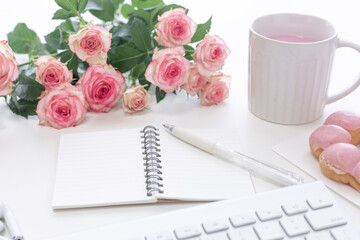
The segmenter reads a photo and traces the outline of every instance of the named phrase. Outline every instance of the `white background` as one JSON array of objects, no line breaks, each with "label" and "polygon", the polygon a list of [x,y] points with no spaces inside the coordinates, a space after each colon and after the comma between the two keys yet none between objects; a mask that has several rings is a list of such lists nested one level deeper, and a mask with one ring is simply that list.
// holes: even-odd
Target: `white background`
[{"label": "white background", "polygon": [[[174,96],[170,95],[160,104],[153,103],[148,110],[132,115],[124,114],[119,104],[108,114],[89,113],[83,123],[79,127],[60,130],[37,126],[38,119],[34,116],[28,120],[12,114],[6,107],[2,99],[0,99],[0,200],[5,201],[13,210],[27,240],[43,239],[59,235],[125,221],[194,205],[196,203],[187,203],[108,207],[88,209],[53,211],[51,207],[51,200],[57,156],[59,134],[64,133],[139,127],[148,124],[174,123],[186,127],[227,127],[236,128],[241,132],[243,140],[240,147],[246,153],[260,159],[275,163],[304,175],[308,182],[313,179],[274,153],[271,149],[274,145],[320,126],[326,117],[336,110],[347,109],[360,113],[360,89],[343,99],[326,107],[322,118],[312,123],[298,126],[285,126],[269,123],[259,119],[249,113],[247,105],[247,66],[248,28],[253,20],[261,15],[282,12],[291,12],[311,14],[327,19],[333,23],[341,37],[360,43],[360,17],[357,0],[330,1],[326,0],[303,0],[299,1],[279,0],[253,0],[249,1],[213,0],[183,0],[176,2],[190,9],[189,15],[198,23],[205,22],[212,14],[213,22],[211,33],[220,35],[227,43],[232,52],[224,69],[224,73],[233,75],[230,98],[217,106],[203,107],[196,98],[187,98],[185,94]],[[12,0],[2,4],[0,10],[0,39],[6,39],[6,34],[14,28],[17,22],[26,22],[28,27],[36,31],[40,37],[52,31],[59,21],[50,20],[53,14],[58,8],[53,0]],[[330,92],[336,92],[352,82],[360,70],[360,55],[353,50],[343,49],[336,54],[332,80],[330,86]],[[337,195],[335,196],[356,224],[360,224],[360,209]],[[273,189],[278,187],[259,179],[255,179],[256,191],[263,191]],[[91,20],[87,14],[87,20]]]}]

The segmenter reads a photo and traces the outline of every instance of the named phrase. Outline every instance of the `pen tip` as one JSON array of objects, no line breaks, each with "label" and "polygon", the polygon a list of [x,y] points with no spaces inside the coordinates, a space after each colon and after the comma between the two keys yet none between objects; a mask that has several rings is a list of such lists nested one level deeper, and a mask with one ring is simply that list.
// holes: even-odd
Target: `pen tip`
[{"label": "pen tip", "polygon": [[168,124],[162,124],[165,129],[170,132],[172,132],[172,131],[174,127],[174,125]]}]

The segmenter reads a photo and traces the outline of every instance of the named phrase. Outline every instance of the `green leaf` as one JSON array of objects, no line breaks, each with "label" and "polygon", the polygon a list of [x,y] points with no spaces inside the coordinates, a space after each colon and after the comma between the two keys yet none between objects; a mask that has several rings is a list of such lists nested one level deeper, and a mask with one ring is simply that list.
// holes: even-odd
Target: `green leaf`
[{"label": "green leaf", "polygon": [[29,29],[25,23],[18,23],[15,28],[13,32],[8,33],[8,36],[9,44],[13,51],[16,53],[26,54],[27,53],[33,53],[37,51],[43,53],[44,49],[43,45],[41,44],[40,40],[36,34],[33,30]]},{"label": "green leaf", "polygon": [[79,65],[81,62],[81,60],[75,55],[77,54],[73,54],[72,58],[70,60],[67,64],[68,69],[73,71],[73,77],[76,78],[80,78],[79,73]]},{"label": "green leaf", "polygon": [[24,72],[22,72],[19,77],[18,85],[16,86],[15,91],[17,96],[22,99],[29,101],[37,101],[42,92],[45,90],[44,86],[33,79],[27,76],[26,76]]},{"label": "green leaf", "polygon": [[92,14],[96,17],[104,21],[110,21],[114,20],[115,12],[118,7],[114,5],[114,1],[112,0],[89,0],[89,3],[93,4],[94,6],[96,5],[102,8],[103,9],[91,9],[89,10],[91,14]]},{"label": "green leaf", "polygon": [[211,26],[212,17],[210,17],[207,22],[206,22],[203,24],[199,24],[197,25],[197,29],[195,33],[192,38],[191,42],[193,43],[196,42],[201,41],[210,30]]},{"label": "green leaf", "polygon": [[[37,69],[33,64],[29,64],[27,65],[21,66],[19,67],[19,71],[20,73],[23,72],[28,76],[29,76],[34,79],[36,75],[36,71]],[[18,80],[19,78],[14,82],[15,86],[18,84]]]},{"label": "green leaf", "polygon": [[144,62],[140,62],[142,63],[136,65],[131,71],[131,77],[135,79],[139,79],[139,77],[143,76],[145,72],[146,68],[146,66]]},{"label": "green leaf", "polygon": [[55,0],[55,1],[59,6],[65,10],[72,11],[76,12],[78,9],[78,5],[77,0]]},{"label": "green leaf", "polygon": [[94,0],[88,0],[88,3],[84,11],[93,10],[104,10],[102,6]]},{"label": "green leaf", "polygon": [[161,4],[163,4],[163,1],[161,0],[131,0],[133,6],[140,8],[146,9],[155,7]]},{"label": "green leaf", "polygon": [[88,1],[89,0],[78,0],[78,7],[77,9],[79,13],[82,13],[85,9],[87,5]]},{"label": "green leaf", "polygon": [[73,51],[68,50],[63,52],[60,55],[60,61],[64,63],[65,64],[70,60],[71,60],[75,53],[71,52]]},{"label": "green leaf", "polygon": [[126,24],[119,26],[114,26],[112,30],[111,29],[112,35],[113,39],[115,37],[127,37],[131,36],[130,30],[131,26],[128,22],[127,24]]},{"label": "green leaf", "polygon": [[76,25],[76,23],[73,23],[70,19],[66,19],[65,21],[60,24],[57,28],[61,29],[64,32],[69,33],[73,33],[79,30],[79,25]]},{"label": "green leaf", "polygon": [[120,72],[124,73],[132,69],[138,62],[143,56],[147,55],[147,52],[143,52],[139,50],[132,44],[128,43],[129,44],[123,44],[117,47],[112,51],[108,52],[109,64],[110,64],[117,68]]},{"label": "green leaf", "polygon": [[67,64],[68,69],[73,71],[73,74],[74,78],[78,78],[79,77],[78,70],[79,64],[81,61],[76,55],[76,54],[69,50],[65,51],[60,54],[60,61]]},{"label": "green leaf", "polygon": [[76,13],[72,12],[73,11],[69,11],[62,9],[60,9],[56,11],[53,16],[52,19],[68,19],[68,18],[77,16]]},{"label": "green leaf", "polygon": [[85,11],[90,10],[97,10],[104,11],[106,6],[107,6],[107,3],[112,3],[115,11],[118,9],[119,9],[121,3],[122,3],[126,0],[88,0],[88,3],[85,9]]},{"label": "green leaf", "polygon": [[149,26],[150,20],[150,12],[143,9],[139,9],[133,12],[133,16],[140,18],[142,18]]},{"label": "green leaf", "polygon": [[135,18],[131,26],[131,36],[133,40],[135,45],[138,49],[144,51],[148,51],[150,48],[151,50],[151,40],[149,31],[144,22],[136,18]]},{"label": "green leaf", "polygon": [[149,90],[152,84],[153,83],[151,83],[148,81],[146,79],[144,75],[143,75],[138,78],[140,85],[145,86],[144,88],[147,90]]},{"label": "green leaf", "polygon": [[118,9],[121,3],[122,3],[126,0],[112,0],[113,3],[116,9]]},{"label": "green leaf", "polygon": [[20,99],[18,100],[19,108],[20,115],[26,118],[29,116],[33,116],[38,114],[36,112],[37,106],[37,105],[39,101],[29,101],[24,99]]},{"label": "green leaf", "polygon": [[11,93],[11,97],[9,101],[9,106],[11,111],[16,114],[24,117],[27,118],[32,115],[36,115],[36,111],[37,105],[39,101],[38,99],[31,101],[19,98],[16,93],[16,91],[14,91]]},{"label": "green leaf", "polygon": [[185,52],[185,53],[184,57],[188,60],[191,61],[189,60],[193,60],[192,54],[193,55],[195,51],[195,49],[194,48],[188,45],[186,45],[184,46]]},{"label": "green leaf", "polygon": [[57,50],[56,50],[51,47],[46,43],[45,45],[44,43],[44,46],[45,50],[49,53],[48,54],[52,55],[53,54],[57,54]]},{"label": "green leaf", "polygon": [[164,6],[162,5],[158,6],[158,7],[151,11],[151,15],[150,18],[152,21],[154,25],[158,22],[158,16],[159,16],[168,11],[174,9],[178,8],[182,8],[186,9],[182,6],[177,4],[172,4]]},{"label": "green leaf", "polygon": [[15,91],[14,91],[11,93],[11,97],[9,101],[9,107],[12,112],[18,115],[20,115],[19,106],[19,105]]},{"label": "green leaf", "polygon": [[[88,2],[88,0],[55,0],[55,2],[63,9],[58,10],[55,14],[53,18],[54,19],[66,19],[65,16],[67,16],[71,17],[76,16],[85,11],[89,9],[87,8]],[[62,10],[64,11],[59,11]]]},{"label": "green leaf", "polygon": [[115,12],[113,8],[109,7],[108,8],[104,8],[106,9],[102,11],[96,10],[90,10],[91,14],[92,14],[96,17],[104,21],[112,21],[114,18]]},{"label": "green leaf", "polygon": [[69,19],[64,20],[60,25],[58,25],[54,31],[45,36],[45,39],[48,47],[46,48],[49,49],[50,47],[50,50],[69,49],[68,42],[69,33],[73,33],[77,31],[80,27],[74,23]]},{"label": "green leaf", "polygon": [[186,8],[180,5],[176,4],[171,4],[169,5],[163,6],[159,8],[155,11],[152,12],[152,17],[156,17],[156,19],[158,15],[161,15],[166,12],[177,8],[182,8],[186,9]]},{"label": "green leaf", "polygon": [[59,29],[55,29],[54,31],[50,33],[45,36],[46,43],[52,48],[56,50],[59,49],[61,49],[61,47],[63,40],[63,34],[61,30]]},{"label": "green leaf", "polygon": [[134,11],[134,6],[127,4],[123,4],[121,8],[121,13],[124,17],[128,19],[132,14]]},{"label": "green leaf", "polygon": [[155,26],[155,22],[156,23],[158,18],[157,16],[162,14],[159,14],[160,10],[166,7],[167,6],[161,5],[158,6],[150,12],[150,23],[151,21],[150,27],[152,27],[151,23],[152,25],[153,21]]},{"label": "green leaf", "polygon": [[166,92],[162,90],[157,86],[155,92],[156,99],[157,103],[158,103],[165,98],[166,94]]},{"label": "green leaf", "polygon": [[112,28],[110,32],[112,33],[112,44],[111,48],[115,47],[113,46],[118,46],[123,44],[133,42],[131,36],[131,31],[130,33],[131,25],[129,20],[128,23],[123,25],[115,26]]}]

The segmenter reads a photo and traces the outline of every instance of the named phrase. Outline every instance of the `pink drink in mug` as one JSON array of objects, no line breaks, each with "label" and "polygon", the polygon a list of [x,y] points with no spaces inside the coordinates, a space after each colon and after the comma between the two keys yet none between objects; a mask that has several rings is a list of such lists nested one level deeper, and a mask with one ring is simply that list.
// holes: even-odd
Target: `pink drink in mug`
[{"label": "pink drink in mug", "polygon": [[314,40],[316,39],[301,36],[293,35],[272,35],[274,36],[269,36],[269,38],[280,41],[294,43],[306,43],[315,42],[318,40]]},{"label": "pink drink in mug", "polygon": [[360,78],[350,87],[333,96],[328,96],[328,87],[335,49],[342,47],[352,48],[360,52],[360,46],[356,44],[342,40],[338,36],[335,29],[331,23],[323,19],[308,15],[284,13],[264,16],[255,20],[250,28],[249,47],[249,59],[248,98],[249,110],[256,116],[267,121],[282,124],[301,124],[308,123],[320,118],[326,105],[338,100],[353,91],[360,83]]}]

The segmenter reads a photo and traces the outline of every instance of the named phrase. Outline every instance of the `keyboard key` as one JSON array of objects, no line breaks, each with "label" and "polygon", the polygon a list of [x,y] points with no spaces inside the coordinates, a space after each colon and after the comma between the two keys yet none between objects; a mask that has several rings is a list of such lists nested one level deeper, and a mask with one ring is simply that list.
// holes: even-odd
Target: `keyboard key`
[{"label": "keyboard key", "polygon": [[238,227],[240,227],[256,223],[256,218],[254,214],[252,213],[243,213],[245,214],[237,215],[233,216],[229,218],[230,221],[233,226],[237,228]]},{"label": "keyboard key", "polygon": [[281,218],[282,216],[282,212],[280,210],[276,209],[266,209],[268,210],[264,210],[256,211],[256,215],[258,216],[259,220],[264,221],[266,221]]},{"label": "keyboard key", "polygon": [[175,240],[175,239],[171,233],[172,232],[158,232],[160,233],[156,233],[148,235],[144,238],[147,240]]},{"label": "keyboard key", "polygon": [[303,204],[295,203],[291,204],[286,204],[282,205],[282,208],[285,213],[285,214],[289,216],[298,214],[307,212],[308,210],[308,209],[307,205]]},{"label": "keyboard key", "polygon": [[201,237],[201,240],[229,240],[226,233],[222,233],[220,234],[210,235]]},{"label": "keyboard key", "polygon": [[286,234],[290,237],[293,237],[305,234],[310,232],[310,229],[303,216],[295,216],[284,220],[280,220],[280,224],[284,230]]},{"label": "keyboard key", "polygon": [[320,210],[306,213],[305,217],[308,222],[315,231],[317,231],[333,227],[335,227],[347,224],[347,222],[343,216],[336,212],[331,210],[332,209],[324,209]]},{"label": "keyboard key", "polygon": [[305,237],[305,240],[331,240],[333,239],[330,234],[329,232],[321,232],[319,233],[315,233],[311,235]]},{"label": "keyboard key", "polygon": [[174,231],[177,239],[180,240],[184,240],[190,238],[197,237],[201,235],[201,230],[198,226],[194,225],[190,225],[192,226],[188,226],[180,228],[176,228]]},{"label": "keyboard key", "polygon": [[315,210],[323,208],[325,208],[333,206],[333,204],[330,200],[326,199],[316,198],[311,198],[313,199],[308,199],[307,202],[312,209]]},{"label": "keyboard key", "polygon": [[226,230],[229,228],[227,221],[219,220],[215,220],[213,221],[209,221],[202,224],[203,227],[205,232],[209,234],[209,233],[213,233]]},{"label": "keyboard key", "polygon": [[258,225],[254,226],[254,229],[256,233],[260,240],[280,240],[284,238],[284,234],[278,222],[272,221],[273,222],[261,223],[263,224],[258,223]]},{"label": "keyboard key", "polygon": [[[217,202],[213,204],[203,205],[199,208],[191,208],[186,211],[178,211],[153,218],[144,219],[131,226],[127,224],[113,227],[105,228],[107,236],[109,228],[111,230],[115,240],[119,239],[136,240],[291,240],[360,240],[357,223],[346,222],[344,218],[345,213],[330,195],[326,195],[327,188],[319,183],[305,184],[280,189],[275,192],[261,193],[243,198]],[[327,206],[329,202],[333,202],[332,206],[320,208],[314,211],[307,202],[308,199],[312,205],[316,197],[331,201],[315,201],[315,205],[321,202],[320,206]],[[90,232],[84,236],[69,237],[73,239],[95,240],[95,235],[99,237],[100,231],[95,234]],[[124,238],[131,235],[135,237],[147,235],[139,238]],[[314,185],[322,188],[305,188]],[[149,228],[154,234],[148,234]],[[241,212],[244,208],[246,212]]]},{"label": "keyboard key", "polygon": [[330,232],[332,236],[333,236],[335,240],[355,240],[355,238],[351,236],[355,236],[356,233],[354,232],[350,229],[346,227],[344,228],[336,228],[331,230]]},{"label": "keyboard key", "polygon": [[253,228],[249,227],[248,228],[244,228],[238,229],[231,231],[228,232],[228,238],[231,240],[252,240],[257,239],[257,237],[255,233]]}]

